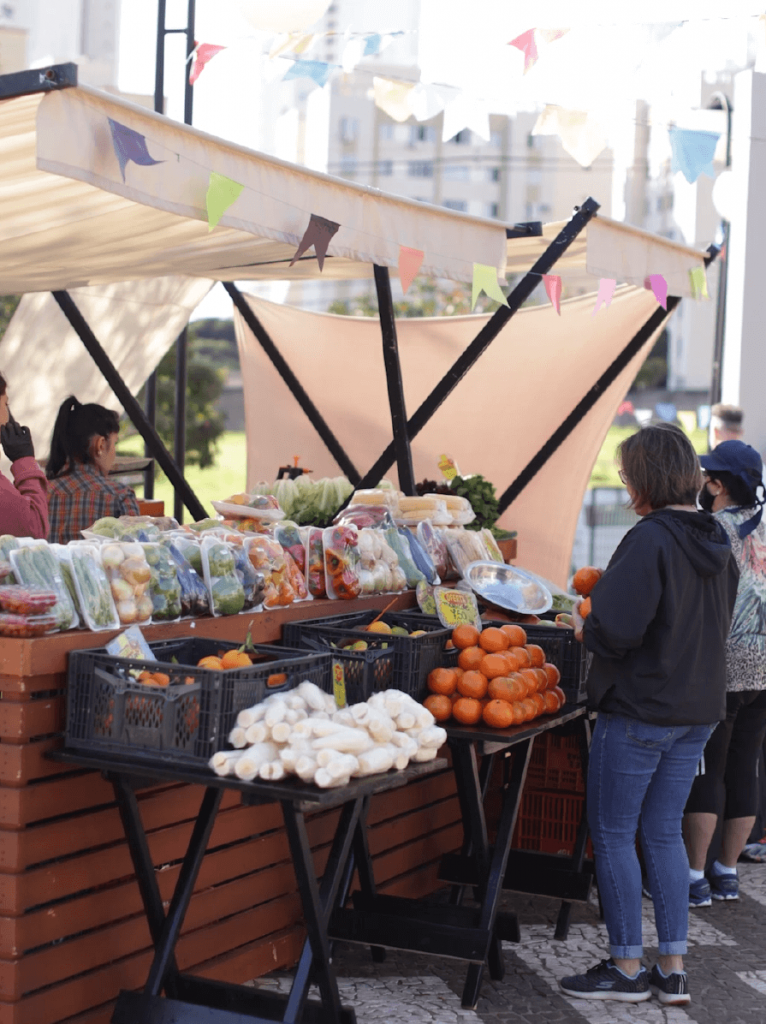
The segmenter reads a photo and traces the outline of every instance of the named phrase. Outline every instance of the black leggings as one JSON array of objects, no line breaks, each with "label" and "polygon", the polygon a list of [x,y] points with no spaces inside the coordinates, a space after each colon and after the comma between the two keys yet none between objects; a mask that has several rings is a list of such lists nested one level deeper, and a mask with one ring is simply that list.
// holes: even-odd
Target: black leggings
[{"label": "black leggings", "polygon": [[756,814],[758,805],[758,782],[757,769],[759,753],[766,733],[766,690],[727,692],[727,718],[718,724],[707,743],[700,766],[702,774],[696,775],[684,813],[702,813],[723,814],[724,820],[750,817]]}]

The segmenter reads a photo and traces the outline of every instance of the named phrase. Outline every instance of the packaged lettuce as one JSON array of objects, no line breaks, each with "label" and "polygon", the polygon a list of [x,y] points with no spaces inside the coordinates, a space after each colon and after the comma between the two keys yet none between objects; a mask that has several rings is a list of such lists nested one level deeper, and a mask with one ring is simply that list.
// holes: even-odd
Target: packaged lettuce
[{"label": "packaged lettuce", "polygon": [[234,555],[230,545],[224,540],[208,534],[203,536],[201,543],[201,553],[204,578],[209,594],[211,611],[214,616],[219,616],[237,614],[244,609],[245,601],[245,594],[243,586],[237,575]]}]

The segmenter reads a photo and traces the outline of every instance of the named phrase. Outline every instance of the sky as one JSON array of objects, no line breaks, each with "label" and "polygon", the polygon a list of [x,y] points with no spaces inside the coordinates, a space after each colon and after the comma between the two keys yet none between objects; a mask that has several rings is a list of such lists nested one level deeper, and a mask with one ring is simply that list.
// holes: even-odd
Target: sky
[{"label": "sky", "polygon": [[[514,114],[518,109],[540,109],[548,103],[591,112],[610,129],[613,149],[631,147],[636,97],[650,101],[656,123],[676,122],[699,104],[702,72],[741,69],[757,44],[766,56],[765,0],[644,0],[640,3],[617,0],[535,0],[474,0],[458,21],[444,17],[446,0],[421,0],[421,19],[417,37],[422,81],[455,86],[496,113]],[[196,0],[196,39],[227,46],[205,69],[194,90],[194,126],[253,149],[265,149],[266,127],[260,122],[262,82],[281,78],[288,63],[283,59],[268,60],[265,55],[276,37],[272,17],[294,17],[293,28],[323,12],[330,0]],[[152,94],[154,83],[157,0],[123,0],[120,30],[119,88],[126,92]],[[169,116],[183,119],[184,36],[169,35],[166,47],[166,91]],[[524,75],[522,53],[507,42],[530,28],[569,29],[563,37],[540,48],[539,61]],[[356,10],[376,13],[375,24],[339,25],[340,29],[394,31],[402,26],[384,23],[391,4],[371,5],[360,0]],[[167,27],[184,27],[188,0],[167,0]],[[230,306],[219,288],[196,315],[229,315]],[[282,92],[289,98],[291,86],[285,85]],[[310,48],[303,56],[315,57]]]}]

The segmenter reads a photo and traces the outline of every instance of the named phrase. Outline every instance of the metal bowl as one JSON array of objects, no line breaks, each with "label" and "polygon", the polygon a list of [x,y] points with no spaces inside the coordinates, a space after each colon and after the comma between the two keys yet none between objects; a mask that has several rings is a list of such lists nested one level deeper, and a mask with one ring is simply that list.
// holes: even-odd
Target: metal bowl
[{"label": "metal bowl", "polygon": [[488,602],[502,608],[520,613],[537,614],[547,611],[552,607],[552,596],[549,590],[531,573],[511,565],[490,561],[473,561],[464,570],[464,579],[478,595]]}]

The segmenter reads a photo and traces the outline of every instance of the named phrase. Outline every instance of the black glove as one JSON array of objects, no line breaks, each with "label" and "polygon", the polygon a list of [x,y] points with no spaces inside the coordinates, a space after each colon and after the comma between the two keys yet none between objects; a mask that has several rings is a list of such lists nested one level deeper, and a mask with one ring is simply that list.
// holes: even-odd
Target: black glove
[{"label": "black glove", "polygon": [[19,425],[9,412],[9,422],[0,428],[0,442],[7,458],[12,462],[27,456],[34,457],[34,449],[30,431],[28,427]]}]

